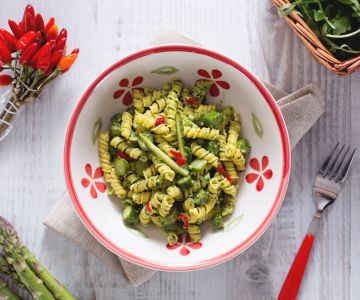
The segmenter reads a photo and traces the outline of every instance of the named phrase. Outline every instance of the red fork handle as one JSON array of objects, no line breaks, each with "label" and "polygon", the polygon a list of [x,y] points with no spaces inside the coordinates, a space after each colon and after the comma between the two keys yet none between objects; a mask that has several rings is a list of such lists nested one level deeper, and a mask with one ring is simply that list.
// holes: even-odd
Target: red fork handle
[{"label": "red fork handle", "polygon": [[300,248],[296,256],[289,272],[282,287],[279,295],[277,300],[291,300],[296,299],[302,280],[308,261],[310,255],[314,240],[314,236],[311,234],[307,234],[304,239]]}]

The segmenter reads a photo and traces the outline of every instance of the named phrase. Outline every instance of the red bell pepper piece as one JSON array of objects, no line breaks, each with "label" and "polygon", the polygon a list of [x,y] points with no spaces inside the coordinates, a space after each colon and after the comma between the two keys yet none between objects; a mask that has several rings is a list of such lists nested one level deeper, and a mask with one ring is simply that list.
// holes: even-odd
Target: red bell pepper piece
[{"label": "red bell pepper piece", "polygon": [[56,40],[58,37],[58,27],[55,23],[53,26],[48,29],[48,31],[46,31],[46,40],[48,41],[52,40]]},{"label": "red bell pepper piece", "polygon": [[169,152],[170,154],[177,158],[183,157],[182,156],[181,152],[177,151],[174,149],[170,149]]},{"label": "red bell pepper piece", "polygon": [[41,71],[45,71],[49,68],[51,59],[51,49],[50,44],[48,41],[46,44],[42,46],[38,52],[39,53],[38,56],[36,64],[36,69],[43,70]]},{"label": "red bell pepper piece", "polygon": [[30,63],[31,59],[34,55],[38,49],[39,45],[37,42],[33,42],[35,43],[30,44],[23,52],[20,58],[19,63],[23,65],[27,65]]},{"label": "red bell pepper piece", "polygon": [[8,23],[10,28],[14,35],[16,39],[19,39],[24,33],[21,29],[16,22],[10,19],[9,18]]},{"label": "red bell pepper piece", "polygon": [[181,157],[176,157],[176,163],[180,166],[186,165],[187,161],[185,158]]},{"label": "red bell pepper piece", "polygon": [[157,116],[157,117],[155,121],[155,126],[159,126],[161,124],[165,123],[165,117],[161,115]]},{"label": "red bell pepper piece", "polygon": [[76,60],[78,56],[78,54],[71,54],[66,56],[65,56],[61,58],[58,64],[58,70],[64,73],[70,69],[73,64]]},{"label": "red bell pepper piece", "polygon": [[64,50],[66,43],[66,37],[62,37],[60,40],[58,37],[56,44],[56,45],[53,51],[62,50]]},{"label": "red bell pepper piece", "polygon": [[129,155],[122,151],[118,151],[117,155],[119,155],[117,156],[128,161],[132,161],[132,159]]},{"label": "red bell pepper piece", "polygon": [[7,75],[0,75],[0,86],[7,86],[11,84],[13,80],[13,78],[11,76]]},{"label": "red bell pepper piece", "polygon": [[4,29],[0,29],[0,37],[3,41],[9,50],[13,51],[16,50],[17,39],[9,32],[8,31]]},{"label": "red bell pepper piece", "polygon": [[222,174],[232,185],[234,181],[233,179],[226,171],[221,164],[218,164],[217,170],[218,170],[220,174]]},{"label": "red bell pepper piece", "polygon": [[44,21],[42,15],[38,13],[37,15],[36,13],[35,20],[35,27],[37,31],[42,31],[46,28],[45,27]]},{"label": "red bell pepper piece", "polygon": [[179,215],[179,219],[183,222],[183,229],[187,229],[189,225],[189,219],[188,215],[184,213],[180,213]]},{"label": "red bell pepper piece", "polygon": [[145,207],[147,212],[151,214],[152,213],[152,209],[151,202],[150,201],[146,203]]},{"label": "red bell pepper piece", "polygon": [[10,51],[2,41],[1,39],[0,42],[0,61],[4,62],[3,63],[3,64],[7,64],[12,61],[11,53]]},{"label": "red bell pepper piece", "polygon": [[18,41],[16,45],[16,48],[21,52],[29,45],[35,41],[37,37],[37,35],[34,31],[30,31],[30,32],[25,33]]},{"label": "red bell pepper piece", "polygon": [[47,33],[50,28],[55,24],[55,20],[54,17],[51,17],[45,27],[45,33]]},{"label": "red bell pepper piece", "polygon": [[199,99],[192,97],[191,97],[187,99],[188,104],[192,105],[190,106],[194,106],[198,105],[199,101]]},{"label": "red bell pepper piece", "polygon": [[36,29],[35,20],[35,16],[32,14],[28,12],[26,13],[25,22],[25,30],[26,32],[31,31],[35,31]]}]

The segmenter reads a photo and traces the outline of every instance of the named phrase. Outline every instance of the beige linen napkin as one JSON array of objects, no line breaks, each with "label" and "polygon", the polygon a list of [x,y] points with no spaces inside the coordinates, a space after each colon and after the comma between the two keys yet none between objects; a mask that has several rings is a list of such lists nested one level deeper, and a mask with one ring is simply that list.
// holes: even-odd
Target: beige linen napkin
[{"label": "beige linen napkin", "polygon": [[[71,201],[69,194],[66,191],[61,197],[56,205],[44,221],[45,225],[75,242],[80,246],[93,254],[109,267],[115,271],[126,275],[132,285],[137,286],[148,280],[156,271],[141,267],[125,260],[117,256],[106,248],[93,237],[80,220]],[[291,94],[289,94],[269,84],[265,83],[270,92],[277,101],[286,123],[288,129],[291,147],[293,148],[305,133],[309,130],[324,111],[324,102],[316,86],[311,84]],[[151,44],[181,43],[190,44],[196,44],[196,43],[168,27],[162,26],[161,30],[154,38]]]}]

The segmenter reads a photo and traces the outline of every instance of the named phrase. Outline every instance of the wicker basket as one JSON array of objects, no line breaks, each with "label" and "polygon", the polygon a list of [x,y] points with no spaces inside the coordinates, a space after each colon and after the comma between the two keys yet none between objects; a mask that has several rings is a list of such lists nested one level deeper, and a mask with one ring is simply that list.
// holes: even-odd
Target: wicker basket
[{"label": "wicker basket", "polygon": [[[288,23],[297,34],[316,59],[319,62],[332,71],[339,75],[346,75],[351,73],[355,71],[360,68],[360,55],[354,58],[343,61],[339,61],[334,55],[327,50],[327,49],[318,38],[311,29],[297,13],[293,11],[289,15],[285,17],[286,22]],[[292,1],[286,0],[272,0],[275,6],[278,8]]]}]

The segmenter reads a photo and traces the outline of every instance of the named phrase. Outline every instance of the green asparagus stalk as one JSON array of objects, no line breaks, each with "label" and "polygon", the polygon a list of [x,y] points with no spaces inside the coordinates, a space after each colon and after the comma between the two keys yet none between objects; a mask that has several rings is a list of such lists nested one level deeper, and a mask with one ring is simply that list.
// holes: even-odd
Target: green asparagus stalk
[{"label": "green asparagus stalk", "polygon": [[5,300],[20,300],[23,298],[21,298],[13,292],[1,278],[0,279],[0,299]]},{"label": "green asparagus stalk", "polygon": [[23,284],[24,284],[31,293],[35,299],[47,300],[51,299],[68,300],[74,300],[75,298],[59,283],[56,280],[46,269],[42,267],[38,260],[34,256],[23,244],[16,231],[8,221],[1,217],[0,218],[0,248],[5,256],[7,263],[11,265],[9,271],[14,270]]},{"label": "green asparagus stalk", "polygon": [[15,283],[21,287],[25,287],[21,280],[19,276],[16,272],[12,265],[7,262],[5,258],[1,254],[0,256],[0,273],[4,274],[11,278]]},{"label": "green asparagus stalk", "polygon": [[140,139],[143,141],[150,150],[157,158],[161,160],[176,172],[183,176],[187,176],[189,173],[189,171],[183,168],[182,168],[178,165],[159,148],[154,144],[143,134],[139,134]]},{"label": "green asparagus stalk", "polygon": [[[8,240],[4,239],[3,233],[0,228],[0,242],[7,257],[7,262],[12,265],[22,281],[33,297],[34,299],[39,300],[55,300],[55,299],[49,290],[45,286],[42,280],[36,276],[36,274],[31,270],[22,256],[18,252],[19,248],[14,245],[9,243]],[[2,225],[0,221],[0,226]]]},{"label": "green asparagus stalk", "polygon": [[184,137],[183,131],[183,127],[182,120],[181,116],[179,112],[176,112],[175,118],[176,126],[176,130],[178,145],[179,150],[183,157],[186,159],[186,154],[184,146],[184,142],[183,135]]},{"label": "green asparagus stalk", "polygon": [[47,288],[51,291],[55,298],[61,300],[75,300],[75,297],[71,295],[67,289],[55,279],[47,269],[45,269],[32,253],[25,247],[21,247],[21,252],[26,262],[29,266],[32,271],[44,282]]}]

